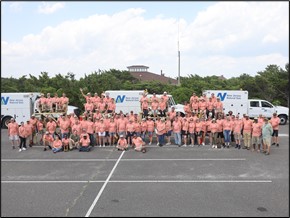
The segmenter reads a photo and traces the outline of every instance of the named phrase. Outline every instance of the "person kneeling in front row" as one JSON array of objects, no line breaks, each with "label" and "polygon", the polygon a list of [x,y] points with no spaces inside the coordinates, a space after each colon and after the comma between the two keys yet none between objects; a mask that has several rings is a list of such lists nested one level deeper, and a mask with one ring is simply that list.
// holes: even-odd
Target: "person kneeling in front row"
[{"label": "person kneeling in front row", "polygon": [[135,151],[142,151],[142,153],[145,153],[146,152],[145,143],[142,139],[141,137],[137,137],[137,134],[134,133],[132,141],[132,145],[135,147]]},{"label": "person kneeling in front row", "polygon": [[124,137],[124,135],[120,135],[120,138],[117,143],[117,146],[115,147],[119,148],[117,149],[123,151],[128,149],[128,145],[127,141]]},{"label": "person kneeling in front row", "polygon": [[83,135],[79,142],[80,142],[80,146],[79,150],[80,152],[84,151],[89,152],[90,150],[90,145],[89,147],[90,143],[90,140],[88,136],[87,135]]},{"label": "person kneeling in front row", "polygon": [[56,134],[55,139],[52,144],[52,149],[53,153],[59,152],[63,150],[62,143],[62,142],[58,136]]}]

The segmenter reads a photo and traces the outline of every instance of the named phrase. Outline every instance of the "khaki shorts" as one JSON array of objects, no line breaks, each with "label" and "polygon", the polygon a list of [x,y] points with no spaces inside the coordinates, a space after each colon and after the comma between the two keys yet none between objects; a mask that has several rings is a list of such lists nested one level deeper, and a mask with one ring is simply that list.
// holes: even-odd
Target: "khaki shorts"
[{"label": "khaki shorts", "polygon": [[266,145],[270,146],[271,144],[271,138],[270,137],[268,138],[263,138],[263,143]]},{"label": "khaki shorts", "polygon": [[259,136],[252,136],[252,144],[257,144],[255,145],[260,144],[261,144],[261,137]]},{"label": "khaki shorts", "polygon": [[237,140],[241,140],[241,133],[234,133],[234,139]]}]

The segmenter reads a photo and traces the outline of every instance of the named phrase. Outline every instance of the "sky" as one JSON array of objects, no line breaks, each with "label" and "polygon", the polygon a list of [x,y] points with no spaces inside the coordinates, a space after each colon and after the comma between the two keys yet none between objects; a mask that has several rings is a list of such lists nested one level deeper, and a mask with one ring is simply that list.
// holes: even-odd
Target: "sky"
[{"label": "sky", "polygon": [[52,77],[58,74],[66,75],[69,71],[78,79],[99,70],[104,71],[112,69],[125,70],[132,65],[144,65],[149,67],[148,71],[158,74],[162,71],[166,76],[174,78],[178,77],[178,49],[180,53],[180,75],[185,77],[191,74],[195,75],[204,76],[222,75],[227,78],[237,77],[244,73],[254,76],[271,64],[277,65],[284,69],[289,60],[289,5],[288,1],[258,2],[240,1],[234,2],[212,1],[165,1],[161,2],[147,1],[126,1],[122,2],[112,1],[65,2],[57,1],[44,2],[40,1],[27,2],[23,1],[1,1],[1,77],[8,77],[18,78],[25,75],[29,78],[29,74],[37,77],[43,72],[47,72]]}]

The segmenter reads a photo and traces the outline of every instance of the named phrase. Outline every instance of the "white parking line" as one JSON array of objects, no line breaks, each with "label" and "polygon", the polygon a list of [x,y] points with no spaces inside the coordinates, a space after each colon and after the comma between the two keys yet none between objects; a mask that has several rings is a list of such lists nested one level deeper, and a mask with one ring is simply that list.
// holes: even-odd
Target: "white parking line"
[{"label": "white parking line", "polygon": [[[119,159],[2,159],[1,162],[85,162],[112,161],[116,161]],[[244,161],[247,159],[243,158],[196,158],[194,159],[122,159],[119,161],[200,161],[198,160],[207,161]]]},{"label": "white parking line", "polygon": [[[1,181],[1,183],[15,184],[42,183],[104,183],[102,182],[109,183],[270,183],[273,181],[271,180],[113,180],[109,181],[105,180],[107,181]],[[96,201],[96,202],[94,201],[91,207],[93,206],[94,207],[101,194],[104,188],[105,183],[97,196]]]},{"label": "white parking line", "polygon": [[102,187],[92,204],[86,214],[85,217],[89,217],[92,211],[100,197],[105,188],[111,177],[113,173],[121,159],[125,152],[126,151],[123,151],[120,156],[118,160],[114,166],[108,177]]}]

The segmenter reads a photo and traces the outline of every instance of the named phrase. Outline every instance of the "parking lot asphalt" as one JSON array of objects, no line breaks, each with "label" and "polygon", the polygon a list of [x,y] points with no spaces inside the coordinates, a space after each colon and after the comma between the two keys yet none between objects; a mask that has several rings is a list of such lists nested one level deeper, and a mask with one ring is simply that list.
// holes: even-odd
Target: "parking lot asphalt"
[{"label": "parking lot asphalt", "polygon": [[214,150],[208,145],[194,148],[188,147],[167,146],[159,147],[155,144],[148,146],[146,154],[140,153],[133,150],[122,152],[117,150],[113,147],[100,148],[95,146],[90,153],[73,151],[54,154],[50,151],[43,151],[42,147],[36,146],[21,152],[16,149],[12,150],[7,137],[7,130],[1,129],[1,216],[6,217],[14,216],[21,217],[89,216],[94,217],[173,216],[191,217],[196,216],[227,217],[236,216],[271,217],[289,217],[289,125],[280,126],[280,147],[272,146],[270,156],[246,150],[232,148]]}]

